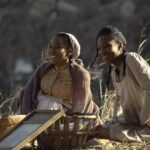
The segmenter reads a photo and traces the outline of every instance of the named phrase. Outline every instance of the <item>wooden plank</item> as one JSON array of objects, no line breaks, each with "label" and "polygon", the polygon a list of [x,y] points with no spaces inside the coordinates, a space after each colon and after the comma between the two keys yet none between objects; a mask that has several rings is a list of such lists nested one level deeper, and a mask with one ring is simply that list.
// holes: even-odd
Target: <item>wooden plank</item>
[{"label": "wooden plank", "polygon": [[70,134],[67,133],[69,133],[69,129],[70,117],[65,117],[64,120],[64,134],[63,132],[64,135],[62,141],[63,144],[62,145],[64,149],[68,149],[69,141]]},{"label": "wooden plank", "polygon": [[89,120],[89,122],[85,131],[88,133],[84,135],[86,136],[83,137],[83,139],[82,143],[85,143],[87,139],[87,137],[93,124],[94,120],[93,118],[93,120]]},{"label": "wooden plank", "polygon": [[78,138],[78,135],[76,134],[79,128],[80,118],[78,116],[74,116],[73,120],[74,118],[74,126],[73,131],[72,142],[71,146],[74,147],[76,147],[77,142]]},{"label": "wooden plank", "polygon": [[54,126],[56,124],[54,124],[47,129],[47,135],[49,143],[53,143],[54,141],[54,136],[51,136],[53,132]]},{"label": "wooden plank", "polygon": [[[35,111],[30,114],[24,119],[14,128],[2,139],[1,138],[0,145],[0,150],[18,150],[24,147],[27,143],[32,141],[34,139],[41,133],[45,130],[57,120],[64,115],[64,113],[60,111],[49,111],[41,110],[39,111]],[[39,121],[37,118],[39,113]],[[35,124],[34,122],[35,120]]]},{"label": "wooden plank", "polygon": [[60,120],[59,120],[55,122],[55,133],[57,133],[57,136],[54,137],[56,137],[55,141],[56,145],[56,148],[59,149],[61,148],[61,141],[60,128]]},{"label": "wooden plank", "polygon": [[84,137],[88,134],[84,134],[88,132],[86,132],[87,130],[87,128],[89,124],[90,119],[88,118],[87,120],[87,118],[83,120],[83,125],[82,134],[80,136],[79,134],[78,143],[77,145],[82,145],[83,143]]}]

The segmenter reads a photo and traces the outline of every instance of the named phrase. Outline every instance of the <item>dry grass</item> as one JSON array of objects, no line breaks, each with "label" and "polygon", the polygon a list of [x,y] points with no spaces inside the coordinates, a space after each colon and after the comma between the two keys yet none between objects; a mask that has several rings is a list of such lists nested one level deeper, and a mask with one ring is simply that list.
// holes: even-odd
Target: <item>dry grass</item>
[{"label": "dry grass", "polygon": [[[20,91],[19,89],[14,96],[5,98],[6,97],[2,95],[0,101],[1,102],[0,105],[0,118],[9,116],[14,114],[15,110],[16,111],[18,107],[17,104],[18,106],[17,99],[18,95]],[[4,99],[6,100],[3,100]]]},{"label": "dry grass", "polygon": [[[142,142],[144,143],[134,142],[135,143],[123,142],[121,143],[107,140],[95,139],[91,141],[83,146],[83,148],[88,149],[106,150],[142,150],[140,149],[145,150],[149,150],[150,148],[150,143],[146,143]],[[113,101],[115,96],[115,92],[113,91],[107,91],[105,96],[104,97],[104,101],[103,106],[100,107],[101,113],[101,118],[103,122],[105,122],[111,119],[112,117],[113,105]]]},{"label": "dry grass", "polygon": [[100,115],[101,119],[102,119],[103,123],[111,119],[109,118],[112,118],[113,110],[113,103],[115,96],[115,92],[113,91],[106,91],[106,94],[102,97],[103,101],[103,104],[100,108],[100,113],[101,111]]},{"label": "dry grass", "polygon": [[[142,150],[149,150],[150,148],[150,143],[121,143],[105,140],[96,139],[92,141],[91,141],[88,143],[84,145],[83,145],[82,149],[86,149],[91,150],[89,149],[104,150]],[[113,102],[115,94],[114,91],[107,91],[104,97],[103,98],[103,104],[100,108],[101,112],[101,118],[103,122],[107,121],[107,120],[111,119],[112,115]],[[3,103],[0,104],[0,110],[5,108],[5,112],[4,110],[2,115],[1,113],[2,116],[11,115],[12,113],[12,112],[11,108],[14,102],[14,97],[6,99]]]}]

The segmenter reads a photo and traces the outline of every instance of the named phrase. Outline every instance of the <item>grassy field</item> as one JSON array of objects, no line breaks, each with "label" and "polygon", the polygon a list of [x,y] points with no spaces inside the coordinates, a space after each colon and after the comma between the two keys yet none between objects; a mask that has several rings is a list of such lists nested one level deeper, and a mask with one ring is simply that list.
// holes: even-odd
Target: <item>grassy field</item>
[{"label": "grassy field", "polygon": [[[90,150],[94,149],[99,150],[150,150],[150,143],[126,143],[122,143],[106,140],[98,139],[94,139],[85,144],[83,146],[81,149],[86,149]],[[102,107],[100,108],[101,112],[101,118],[103,122],[107,121],[108,120],[112,117],[113,100],[114,100],[115,93],[112,91],[108,92],[108,90],[106,94],[103,98],[104,102]],[[14,98],[10,98],[1,103],[0,108],[3,112],[1,115],[5,116],[13,114],[12,113],[11,107],[14,105],[14,101],[11,100]]]},{"label": "grassy field", "polygon": [[[100,139],[94,139],[90,141],[83,146],[83,148],[88,149],[105,150],[150,150],[150,143],[148,143],[142,142],[144,143],[134,142],[130,143],[124,142],[123,143],[106,140]],[[108,93],[108,90],[104,98],[104,103],[102,107],[100,108],[101,112],[101,118],[103,122],[105,122],[111,119],[112,115],[113,107],[113,102],[115,94],[114,91],[109,91]]]}]

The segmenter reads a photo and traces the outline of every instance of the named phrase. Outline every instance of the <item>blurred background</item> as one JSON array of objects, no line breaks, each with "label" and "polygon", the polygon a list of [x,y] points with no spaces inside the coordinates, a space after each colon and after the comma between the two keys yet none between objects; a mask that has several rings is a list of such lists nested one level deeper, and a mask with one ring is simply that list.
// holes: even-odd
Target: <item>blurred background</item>
[{"label": "blurred background", "polygon": [[[137,51],[138,48],[141,41],[145,38],[149,39],[150,1],[148,0],[85,0],[0,0],[0,93],[1,99],[14,94],[17,90],[17,89],[25,84],[36,67],[41,61],[41,54],[47,47],[51,35],[59,31],[69,32],[75,35],[81,44],[81,54],[80,58],[82,58],[86,67],[92,62],[96,54],[96,36],[101,27],[105,25],[113,25],[119,28],[123,32],[127,39],[129,51]],[[149,45],[148,39],[142,53],[143,57],[150,56]],[[99,88],[97,82],[92,81],[92,89],[95,87],[94,94],[99,93]],[[95,96],[95,100],[99,98]],[[100,76],[96,77],[100,79]]]}]

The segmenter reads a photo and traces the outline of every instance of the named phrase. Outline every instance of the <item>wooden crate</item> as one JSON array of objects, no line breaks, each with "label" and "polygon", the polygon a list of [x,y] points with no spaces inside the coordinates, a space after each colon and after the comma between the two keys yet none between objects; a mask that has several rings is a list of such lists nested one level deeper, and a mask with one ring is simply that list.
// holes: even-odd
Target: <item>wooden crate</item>
[{"label": "wooden crate", "polygon": [[76,115],[72,116],[65,116],[58,120],[38,137],[38,143],[40,150],[57,149],[67,149],[78,148],[80,147],[86,142],[87,136],[93,124],[93,122],[96,117],[95,115]]}]

